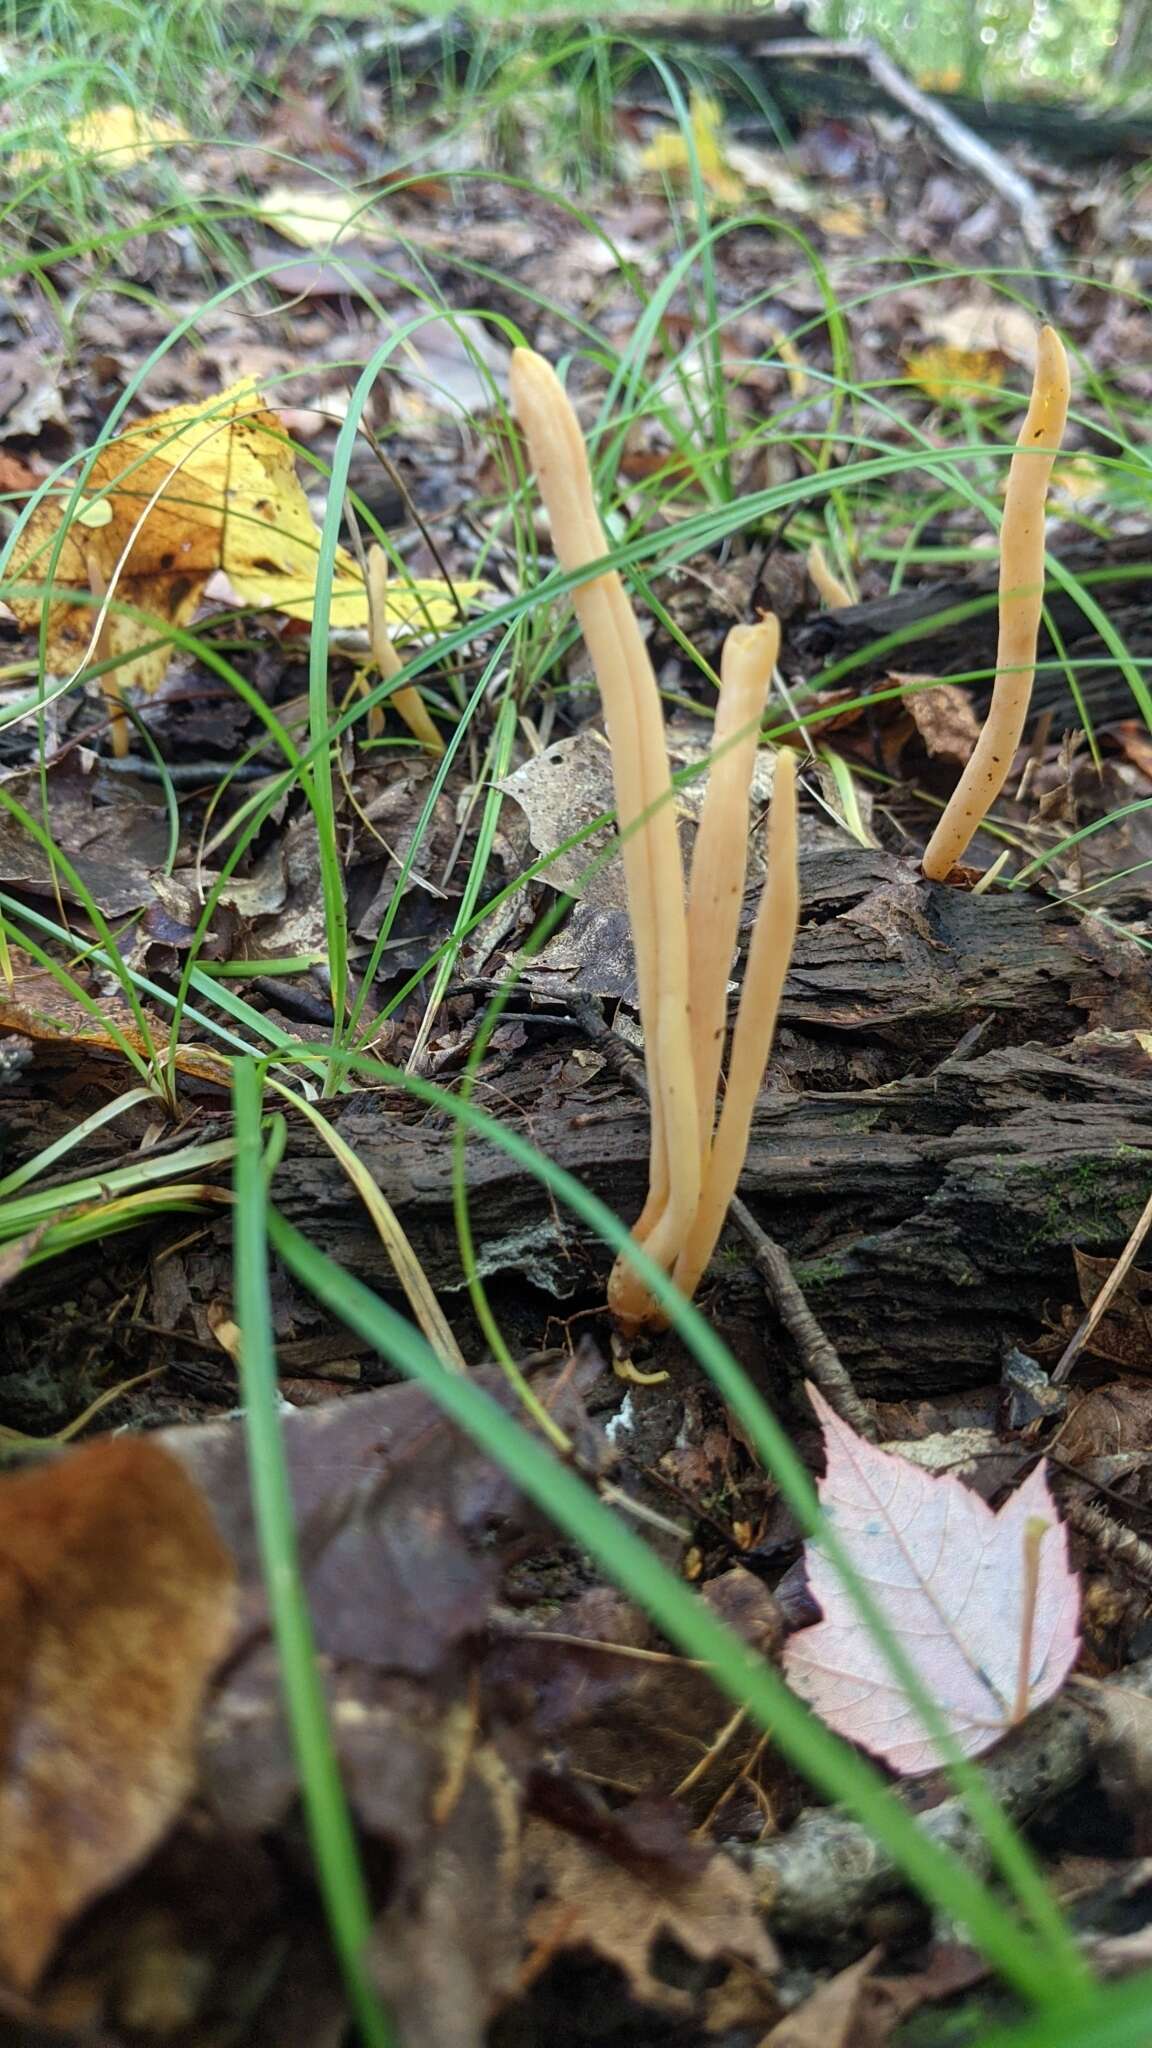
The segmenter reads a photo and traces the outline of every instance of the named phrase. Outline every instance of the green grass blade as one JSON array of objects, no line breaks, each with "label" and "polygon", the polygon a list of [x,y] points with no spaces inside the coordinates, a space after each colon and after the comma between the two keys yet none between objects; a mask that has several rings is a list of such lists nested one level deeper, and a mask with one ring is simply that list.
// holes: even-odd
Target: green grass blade
[{"label": "green grass blade", "polygon": [[1144,1971],[1134,1978],[1100,1987],[1091,2006],[1063,2015],[1047,2015],[1018,2027],[986,2037],[980,2048],[1148,2048],[1152,2038],[1152,1972]]},{"label": "green grass blade", "polygon": [[367,2048],[392,2048],[392,2029],[367,1975],[366,1955],[373,1922],[353,1826],[331,1740],[310,1615],[301,1576],[294,1510],[283,1445],[267,1269],[266,1212],[267,1190],[261,1139],[262,1084],[256,1064],[246,1059],[236,1062],[234,1081],[236,1136],[234,1239],[236,1309],[241,1335],[239,1367],[255,1519],[269,1605],[311,1843],[330,1928],[351,2004]]},{"label": "green grass blade", "polygon": [[0,1198],[8,1198],[40,1174],[46,1171],[68,1152],[84,1142],[97,1130],[139,1104],[154,1100],[152,1090],[139,1087],[111,1100],[65,1132],[57,1139],[0,1181]]},{"label": "green grass blade", "polygon": [[273,1210],[268,1215],[268,1239],[295,1277],[356,1333],[383,1353],[394,1367],[427,1388],[437,1402],[616,1583],[643,1606],[684,1654],[708,1663],[718,1684],[768,1732],[793,1763],[828,1797],[847,1802],[919,1890],[965,1924],[975,1940],[1008,1981],[1039,2007],[1086,1998],[1087,1980],[1052,1967],[1055,1959],[1023,1932],[994,1897],[957,1859],[930,1840],[890,1792],[881,1775],[801,1706],[775,1671],[711,1612],[578,1478],[471,1381],[447,1372],[411,1325],[312,1245]]}]

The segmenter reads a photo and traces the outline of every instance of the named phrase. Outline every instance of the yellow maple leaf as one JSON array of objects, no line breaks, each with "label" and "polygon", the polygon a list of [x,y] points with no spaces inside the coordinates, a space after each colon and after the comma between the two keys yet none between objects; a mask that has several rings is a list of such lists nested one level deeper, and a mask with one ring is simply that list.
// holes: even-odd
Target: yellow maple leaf
[{"label": "yellow maple leaf", "polygon": [[960,66],[952,66],[941,69],[924,71],[918,75],[917,82],[923,91],[931,93],[959,93],[964,83],[964,72]]},{"label": "yellow maple leaf", "polygon": [[743,195],[743,186],[725,162],[722,137],[722,112],[719,102],[694,91],[690,101],[691,146],[681,127],[660,129],[641,153],[640,162],[644,169],[682,181],[689,175],[693,150],[704,183],[715,196],[725,202],[737,203]]},{"label": "yellow maple leaf", "polygon": [[259,216],[287,239],[304,248],[327,247],[350,235],[362,240],[374,227],[379,234],[379,222],[373,224],[371,206],[364,198],[335,186],[320,188],[279,184],[268,189],[258,200]]},{"label": "yellow maple leaf", "polygon": [[815,218],[824,232],[850,239],[858,239],[866,233],[869,224],[867,215],[861,207],[851,201],[817,210]]},{"label": "yellow maple leaf", "polygon": [[996,356],[988,351],[968,349],[951,345],[940,345],[906,356],[906,367],[913,380],[934,403],[951,405],[985,399],[1002,384],[1003,370]]},{"label": "yellow maple leaf", "polygon": [[1077,454],[1058,464],[1052,471],[1051,482],[1052,488],[1073,502],[1090,501],[1104,495],[1107,489],[1107,474],[1090,454]]},{"label": "yellow maple leaf", "polygon": [[[94,654],[95,598],[111,598],[100,637],[100,657],[120,655],[119,682],[153,690],[163,678],[172,651],[169,643],[141,652],[170,626],[188,623],[213,572],[222,570],[239,601],[310,623],[314,612],[320,535],[295,469],[293,446],[249,379],[206,401],[168,410],[136,424],[102,448],[85,484],[85,495],[64,532],[50,593],[8,593],[12,609],[22,626],[37,624],[48,602],[48,665],[61,673],[75,670]],[[440,631],[457,619],[455,596],[471,602],[484,585],[393,580],[388,589],[388,619],[412,631]],[[9,566],[12,581],[43,584],[68,507],[66,499],[43,502],[22,534]],[[369,628],[368,594],[357,562],[338,547],[332,572],[331,622],[338,630]],[[94,513],[96,505],[111,508],[102,524]],[[132,618],[125,605],[145,615]]]},{"label": "yellow maple leaf", "polygon": [[[146,160],[156,148],[189,141],[187,130],[153,115],[146,115],[125,104],[116,104],[81,115],[67,126],[62,138],[76,154],[99,159],[103,169],[119,170]],[[52,151],[32,150],[13,160],[12,169],[19,173],[39,170],[57,159]]]}]

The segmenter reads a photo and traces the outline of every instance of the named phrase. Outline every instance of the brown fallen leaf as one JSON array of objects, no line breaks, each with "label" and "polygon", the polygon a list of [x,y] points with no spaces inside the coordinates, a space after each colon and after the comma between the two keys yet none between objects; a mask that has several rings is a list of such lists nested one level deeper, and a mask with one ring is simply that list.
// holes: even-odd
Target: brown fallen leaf
[{"label": "brown fallen leaf", "polygon": [[[550,854],[578,831],[615,810],[610,753],[605,739],[590,727],[531,756],[496,785],[515,800],[527,816],[529,841],[538,854]],[[589,875],[589,867],[615,840],[614,828],[608,824],[573,849],[555,855],[542,876],[549,886],[594,903],[620,909],[625,903],[622,866],[618,859],[610,859]]]},{"label": "brown fallen leaf", "polygon": [[759,2048],[863,2048],[860,2026],[862,2007],[868,1980],[881,1958],[882,1950],[876,1947],[822,1985],[796,2009],[775,2025],[759,2044]]},{"label": "brown fallen leaf", "polygon": [[493,2012],[515,1992],[518,1976],[517,1880],[520,1872],[521,1792],[518,1774],[510,1770],[494,1748],[479,1742],[464,1713],[456,1712],[455,1758],[449,1748],[433,1804],[433,1824],[416,1850],[405,1859],[403,1879],[378,1922],[369,1956],[373,1972],[406,2048],[483,2048]]},{"label": "brown fallen leaf", "polygon": [[21,1992],[34,1986],[66,1924],[80,1909],[131,1871],[160,1840],[180,1810],[192,1783],[195,1739],[205,1687],[232,1637],[234,1569],[204,1500],[173,1458],[151,1442],[125,1437],[92,1444],[63,1460],[0,1481],[0,1624],[5,1648],[0,1671],[0,1840],[0,1975]]},{"label": "brown fallen leaf", "polygon": [[[88,1050],[97,1049],[122,1054],[125,1042],[147,1059],[152,1055],[126,1002],[114,996],[91,997],[92,1008],[87,1007],[62,986],[51,972],[26,961],[26,957],[13,949],[14,981],[10,987],[0,981],[0,1037],[15,1033],[34,1042],[74,1045]],[[201,1080],[228,1086],[229,1062],[209,1050],[182,1045],[176,1048],[175,1063],[180,1072]],[[167,1043],[167,1026],[157,1026],[156,1042],[162,1049]]]},{"label": "brown fallen leaf", "polygon": [[956,685],[934,682],[925,686],[923,678],[891,671],[889,680],[902,685],[901,697],[930,756],[963,765],[967,763],[980,732],[981,726],[968,692]]},{"label": "brown fallen leaf", "polygon": [[654,1973],[658,1946],[670,1940],[691,1956],[706,1962],[740,1962],[769,1977],[775,1974],[779,1961],[759,1909],[753,1880],[720,1851],[711,1852],[700,1871],[684,1876],[672,1868],[662,1877],[650,1867],[641,1878],[588,1843],[546,1822],[534,1820],[526,1831],[524,1845],[525,1896],[533,1902],[523,1929],[528,1949],[526,1972],[534,1976],[561,1950],[587,1947],[622,1970],[636,1999],[671,2014],[692,2010],[692,1996]]},{"label": "brown fallen leaf", "polygon": [[[1052,1445],[1068,1465],[1079,1468],[1088,1460],[1129,1452],[1145,1453],[1152,1459],[1152,1385],[1117,1381],[1085,1391],[1070,1389],[1069,1412]],[[1145,1339],[1148,1364],[1152,1365],[1152,1349]]]},{"label": "brown fallen leaf", "polygon": [[937,1943],[924,1967],[899,1976],[875,1974],[883,1952],[877,1947],[823,1985],[765,2036],[758,2048],[885,2048],[902,2022],[923,2005],[946,2000],[984,1980],[988,1966],[973,1951],[958,1944]]},{"label": "brown fallen leaf", "polygon": [[[823,1427],[828,1468],[819,1488],[821,1503],[855,1566],[964,1755],[980,1754],[1059,1690],[1079,1654],[1079,1586],[1068,1564],[1067,1534],[1058,1517],[1041,1463],[995,1514],[974,1492],[949,1475],[933,1476],[857,1437],[810,1385],[807,1391]],[[823,1621],[792,1636],[784,1654],[787,1680],[838,1733],[869,1748],[904,1776],[925,1773],[941,1762],[937,1746],[829,1561],[811,1542],[805,1549],[811,1590],[823,1610]]]},{"label": "brown fallen leaf", "polygon": [[0,450],[0,491],[9,499],[29,495],[41,480],[25,461],[6,450]]},{"label": "brown fallen leaf", "polygon": [[[1124,1274],[1104,1315],[1091,1333],[1087,1348],[1098,1356],[1147,1372],[1152,1370],[1152,1272],[1133,1266]],[[1112,1280],[1116,1258],[1093,1256],[1073,1246],[1073,1255],[1083,1308],[1091,1310],[1104,1286]]]},{"label": "brown fallen leaf", "polygon": [[[552,1613],[546,1628],[496,1637],[486,1663],[487,1682],[498,1686],[506,1713],[514,1720],[527,1711],[547,1748],[590,1782],[605,1780],[643,1800],[675,1799],[690,1818],[704,1820],[720,1797],[746,1775],[748,1794],[771,1807],[771,1765],[754,1726],[733,1724],[730,1711],[706,1670],[661,1649],[659,1636],[645,1616],[610,1586],[583,1590]],[[776,1655],[784,1626],[773,1593],[745,1571],[735,1569],[709,1581],[702,1597],[763,1655]]]},{"label": "brown fallen leaf", "polygon": [[[42,790],[37,770],[18,771],[5,777],[0,806],[0,879],[4,886],[54,900],[57,892],[65,902],[82,902],[82,891],[73,888],[54,855],[65,854],[84,888],[106,917],[116,918],[152,902],[152,873],[165,863],[167,828],[163,807],[143,800],[98,764],[92,771],[81,768],[74,754],[49,764]],[[51,835],[52,859],[8,807],[8,798],[39,820]]]}]

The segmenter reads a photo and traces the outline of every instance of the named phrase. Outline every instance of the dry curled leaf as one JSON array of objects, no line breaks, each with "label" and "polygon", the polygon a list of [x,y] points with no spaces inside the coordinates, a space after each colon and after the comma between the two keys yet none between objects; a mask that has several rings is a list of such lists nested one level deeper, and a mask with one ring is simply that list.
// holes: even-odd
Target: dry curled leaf
[{"label": "dry curled leaf", "polygon": [[892,671],[889,679],[901,685],[901,698],[929,755],[963,766],[970,757],[982,727],[968,692],[957,685],[926,681],[922,677]]},{"label": "dry curled leaf", "polygon": [[[52,971],[38,967],[16,949],[12,949],[13,976],[10,983],[0,982],[0,1039],[12,1033],[33,1042],[101,1050],[124,1056],[125,1045],[149,1060],[155,1056],[155,1048],[144,1037],[128,1004],[118,994],[90,996],[86,1004],[62,985]],[[173,1057],[176,1068],[182,1073],[220,1085],[228,1085],[229,1069],[226,1059],[207,1048],[181,1044],[176,1047]],[[166,1045],[166,1028],[156,1030],[156,1044]]]},{"label": "dry curled leaf", "polygon": [[[828,1467],[819,1489],[822,1508],[962,1752],[980,1754],[1059,1690],[1078,1656],[1079,1590],[1042,1464],[996,1512],[954,1477],[932,1475],[860,1439],[810,1386],[808,1390],[824,1431]],[[823,1612],[822,1622],[793,1636],[784,1654],[788,1681],[838,1733],[868,1748],[903,1775],[918,1775],[939,1765],[939,1750],[833,1568],[815,1544],[806,1548],[810,1587]]]},{"label": "dry curled leaf", "polygon": [[96,1442],[62,1461],[8,1477],[0,1483],[0,1624],[5,1648],[0,1673],[0,1840],[0,1975],[21,1992],[34,1986],[65,1925],[77,1912],[139,1864],[175,1820],[192,1783],[194,1746],[205,1685],[229,1643],[233,1620],[233,1567],[204,1499],[173,1458],[151,1442],[127,1438]]},{"label": "dry curled leaf", "polygon": [[[312,622],[321,537],[295,469],[294,447],[250,380],[244,380],[205,402],[176,407],[135,424],[100,450],[86,482],[84,499],[70,511],[70,496],[44,501],[22,532],[13,554],[9,575],[25,584],[24,595],[10,595],[13,611],[25,628],[39,623],[53,547],[64,519],[68,519],[48,601],[48,662],[58,672],[74,671],[94,654],[98,614],[91,598],[109,593],[100,645],[102,656],[121,655],[119,682],[154,690],[163,678],[172,651],[164,629],[188,624],[214,572],[222,571],[238,601]],[[456,599],[473,600],[481,585],[393,580],[388,586],[388,623],[417,631],[439,631],[456,619]],[[330,619],[338,630],[368,629],[368,595],[359,567],[347,551],[337,548],[333,569]],[[129,617],[125,605],[145,615]]]},{"label": "dry curled leaf", "polygon": [[670,2013],[691,2010],[691,1996],[654,1973],[658,1944],[671,1940],[692,1956],[705,1961],[738,1960],[769,1977],[777,1969],[777,1956],[760,1914],[754,1881],[721,1852],[712,1852],[699,1870],[689,1875],[671,1867],[662,1877],[654,1866],[640,1876],[602,1853],[598,1848],[541,1820],[528,1828],[523,1846],[527,1895],[536,1901],[525,1925],[526,1939],[542,1962],[561,1949],[589,1948],[622,1970],[636,1999]]},{"label": "dry curled leaf", "polygon": [[596,858],[614,843],[615,834],[611,822],[564,853],[554,851],[599,818],[614,815],[615,804],[609,748],[601,735],[588,728],[532,756],[497,784],[526,812],[530,842],[538,854],[553,856],[542,877],[551,886],[591,902],[622,908],[625,901],[621,862],[612,859],[595,868]]}]

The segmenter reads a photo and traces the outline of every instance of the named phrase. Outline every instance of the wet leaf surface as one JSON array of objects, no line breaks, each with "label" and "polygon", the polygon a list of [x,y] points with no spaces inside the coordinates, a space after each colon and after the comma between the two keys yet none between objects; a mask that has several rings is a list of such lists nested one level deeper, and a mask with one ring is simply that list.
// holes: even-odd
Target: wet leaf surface
[{"label": "wet leaf surface", "polygon": [[[1068,1564],[1067,1543],[1042,1466],[1038,1466],[995,1514],[954,1476],[934,1475],[861,1440],[809,1389],[824,1431],[828,1466],[820,1487],[821,1506],[963,1754],[978,1755],[1060,1689],[1077,1656],[1079,1589]],[[932,1770],[941,1758],[915,1707],[819,1549],[808,1547],[810,1587],[824,1613],[821,1623],[792,1637],[785,1653],[789,1679],[826,1721],[888,1762],[902,1776]]]}]

